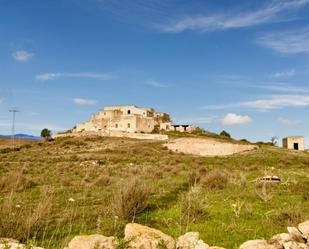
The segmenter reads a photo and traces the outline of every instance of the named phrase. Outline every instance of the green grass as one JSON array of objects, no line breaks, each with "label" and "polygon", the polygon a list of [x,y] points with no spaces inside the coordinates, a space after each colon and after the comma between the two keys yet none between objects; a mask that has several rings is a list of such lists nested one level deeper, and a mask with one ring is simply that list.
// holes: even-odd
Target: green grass
[{"label": "green grass", "polygon": [[[198,231],[207,244],[235,248],[248,239],[269,238],[274,234],[285,231],[287,225],[294,225],[309,218],[309,154],[304,152],[295,153],[269,146],[262,146],[259,150],[229,157],[197,157],[170,152],[162,146],[162,142],[145,141],[117,138],[86,137],[88,138],[64,138],[49,142],[32,143],[22,147],[19,151],[5,150],[0,154],[0,237],[11,237],[24,241],[33,239],[36,245],[48,248],[62,248],[75,235],[97,233],[122,237],[124,225],[132,220],[161,230],[175,238],[187,231]],[[117,219],[113,210],[113,194],[127,184],[133,177],[151,188],[151,194],[146,208],[127,220]],[[282,184],[267,189],[267,196],[263,196],[260,189],[256,187],[255,179],[266,174],[278,175],[282,180]],[[184,211],[185,197],[195,183],[198,188],[198,196],[205,196],[205,202],[199,202],[195,197],[192,207],[198,210]],[[228,178],[227,183],[222,185],[209,185],[210,174],[216,175],[215,170],[224,171]],[[72,197],[75,201],[69,201]]]}]

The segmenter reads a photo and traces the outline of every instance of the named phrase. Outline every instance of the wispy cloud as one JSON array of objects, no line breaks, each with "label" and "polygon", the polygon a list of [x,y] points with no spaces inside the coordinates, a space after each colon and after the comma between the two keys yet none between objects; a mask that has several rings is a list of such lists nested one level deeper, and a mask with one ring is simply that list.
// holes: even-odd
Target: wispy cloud
[{"label": "wispy cloud", "polygon": [[222,124],[225,125],[246,125],[251,123],[252,121],[252,120],[249,116],[245,115],[240,115],[233,113],[228,113],[222,120]]},{"label": "wispy cloud", "polygon": [[12,57],[17,61],[22,62],[26,62],[30,60],[34,55],[34,53],[31,53],[24,50],[20,50],[18,51],[14,51],[16,52],[12,53]]},{"label": "wispy cloud", "polygon": [[308,53],[309,53],[309,28],[303,28],[303,29],[284,31],[286,32],[273,32],[265,35],[258,39],[259,44],[274,50],[275,51],[284,54]]},{"label": "wispy cloud", "polygon": [[295,69],[292,69],[284,71],[274,73],[272,76],[274,78],[289,78],[294,76],[296,72],[295,73]]},{"label": "wispy cloud", "polygon": [[60,78],[89,78],[101,80],[108,80],[112,77],[110,75],[106,74],[93,73],[85,72],[80,72],[76,73],[46,73],[35,76],[36,79],[42,81],[47,81],[54,80]]},{"label": "wispy cloud", "polygon": [[159,29],[164,32],[177,33],[182,32],[188,30],[199,31],[204,32],[218,30],[224,30],[231,29],[248,27],[268,23],[280,21],[283,19],[283,12],[296,10],[309,4],[309,0],[277,0],[257,10],[239,13],[218,14],[206,16],[191,16],[172,21],[168,23],[162,25],[158,25]]},{"label": "wispy cloud", "polygon": [[300,120],[292,120],[288,118],[280,117],[278,118],[278,122],[279,122],[284,125],[291,126],[293,126],[301,124],[303,122]]},{"label": "wispy cloud", "polygon": [[307,94],[309,93],[309,89],[308,87],[300,86],[293,85],[285,83],[277,83],[277,82],[275,83],[263,84],[255,86],[255,88],[259,88],[269,90],[276,93],[284,93],[301,94]]},{"label": "wispy cloud", "polygon": [[243,108],[256,109],[262,111],[266,111],[270,110],[283,108],[288,107],[304,107],[309,106],[309,95],[273,95],[266,98],[249,101],[240,102],[221,105],[209,105],[204,107],[204,109],[210,109],[217,110],[221,109],[238,108]]},{"label": "wispy cloud", "polygon": [[159,88],[163,88],[167,87],[167,85],[161,82],[154,80],[146,80],[145,83],[146,84],[153,87]]},{"label": "wispy cloud", "polygon": [[78,98],[74,98],[73,100],[74,104],[82,106],[93,105],[97,104],[97,100],[90,99]]}]

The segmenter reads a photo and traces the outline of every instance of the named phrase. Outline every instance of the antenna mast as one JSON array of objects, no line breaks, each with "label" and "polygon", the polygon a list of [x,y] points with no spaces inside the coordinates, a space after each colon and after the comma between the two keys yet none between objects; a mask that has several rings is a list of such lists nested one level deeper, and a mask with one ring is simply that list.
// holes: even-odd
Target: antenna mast
[{"label": "antenna mast", "polygon": [[13,149],[15,149],[15,117],[17,112],[19,112],[19,110],[15,107],[14,107],[8,111],[11,112],[13,114],[12,125],[12,137],[11,135],[12,141]]}]

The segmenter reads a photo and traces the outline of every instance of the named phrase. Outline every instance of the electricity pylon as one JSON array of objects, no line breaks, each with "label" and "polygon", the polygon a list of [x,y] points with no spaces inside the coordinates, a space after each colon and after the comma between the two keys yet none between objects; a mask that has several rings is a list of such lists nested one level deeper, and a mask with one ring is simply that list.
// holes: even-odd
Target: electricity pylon
[{"label": "electricity pylon", "polygon": [[17,112],[19,112],[16,107],[14,107],[8,111],[11,112],[13,114],[12,125],[12,135],[11,137],[12,141],[13,149],[15,149],[15,117]]}]

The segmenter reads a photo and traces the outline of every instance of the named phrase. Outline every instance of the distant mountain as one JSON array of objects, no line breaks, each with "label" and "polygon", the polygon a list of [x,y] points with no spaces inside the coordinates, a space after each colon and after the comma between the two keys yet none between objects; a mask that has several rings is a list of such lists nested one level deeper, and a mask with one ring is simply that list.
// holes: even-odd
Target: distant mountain
[{"label": "distant mountain", "polygon": [[[42,138],[41,137],[25,134],[15,134],[15,138],[18,138],[32,140],[42,140]],[[0,135],[0,138],[11,138],[11,135]]]}]

